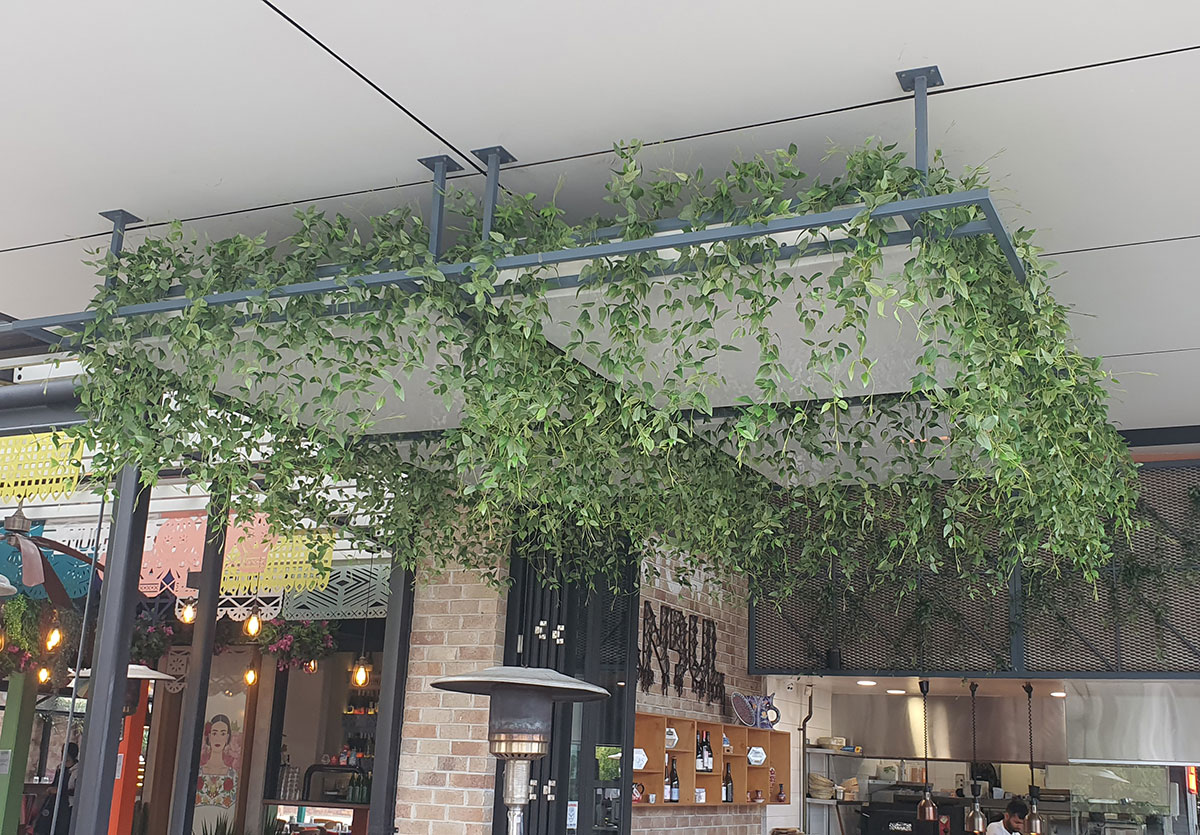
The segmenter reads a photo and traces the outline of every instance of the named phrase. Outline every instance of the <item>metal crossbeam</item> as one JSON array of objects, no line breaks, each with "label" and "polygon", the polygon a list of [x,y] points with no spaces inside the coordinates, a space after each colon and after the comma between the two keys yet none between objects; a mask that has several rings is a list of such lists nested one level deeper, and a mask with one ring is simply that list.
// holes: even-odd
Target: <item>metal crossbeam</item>
[{"label": "metal crossbeam", "polygon": [[[522,270],[610,258],[617,258],[669,249],[679,249],[751,238],[845,225],[867,210],[862,206],[852,206],[802,216],[779,218],[763,223],[742,224],[683,232],[642,239],[614,241],[496,259],[495,266],[498,270]],[[389,271],[363,276],[322,278],[269,289],[250,289],[211,294],[202,300],[209,306],[238,305],[265,298],[275,299],[340,293],[353,288],[418,286],[427,279],[408,271]],[[987,188],[893,201],[871,211],[872,217],[893,217],[974,206],[980,207],[987,219],[986,231],[995,235],[1016,276],[1024,282],[1024,268],[991,200]],[[11,332],[28,333],[47,328],[83,326],[97,318],[94,310],[32,318],[0,324],[0,334]],[[187,297],[167,297],[154,302],[123,306],[115,312],[120,318],[167,314],[184,311],[197,302]],[[474,267],[470,262],[439,265],[439,273],[448,278],[465,278]],[[984,233],[984,226],[969,224],[969,233]]]}]

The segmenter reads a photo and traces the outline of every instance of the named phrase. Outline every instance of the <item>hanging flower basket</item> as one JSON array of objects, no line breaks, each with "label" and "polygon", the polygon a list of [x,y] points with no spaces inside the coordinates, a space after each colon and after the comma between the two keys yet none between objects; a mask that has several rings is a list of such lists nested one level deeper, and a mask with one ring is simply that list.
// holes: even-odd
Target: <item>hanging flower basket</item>
[{"label": "hanging flower basket", "polygon": [[309,661],[327,657],[337,649],[332,631],[336,624],[326,620],[314,621],[307,620],[296,622],[286,621],[278,618],[267,621],[255,641],[263,653],[274,657],[279,671],[302,666]]}]

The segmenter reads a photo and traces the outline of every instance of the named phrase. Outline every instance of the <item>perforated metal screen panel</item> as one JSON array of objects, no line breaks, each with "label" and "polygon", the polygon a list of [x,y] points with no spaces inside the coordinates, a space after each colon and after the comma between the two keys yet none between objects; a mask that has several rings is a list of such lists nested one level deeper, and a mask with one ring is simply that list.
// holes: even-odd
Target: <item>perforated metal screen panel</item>
[{"label": "perforated metal screen panel", "polygon": [[852,674],[856,672],[958,674],[1026,673],[1059,677],[1157,674],[1200,675],[1200,466],[1143,469],[1141,476],[1140,528],[1128,543],[1118,543],[1114,560],[1097,586],[1066,573],[1058,581],[970,588],[957,579],[935,575],[921,576],[919,592],[899,598],[893,590],[864,591],[866,578],[811,581],[780,606],[771,603],[751,608],[750,671],[757,674]]}]

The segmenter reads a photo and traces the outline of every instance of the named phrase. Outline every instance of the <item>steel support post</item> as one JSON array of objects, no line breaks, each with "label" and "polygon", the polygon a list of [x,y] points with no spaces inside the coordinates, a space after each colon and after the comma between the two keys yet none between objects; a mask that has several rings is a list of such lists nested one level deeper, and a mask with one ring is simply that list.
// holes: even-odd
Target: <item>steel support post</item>
[{"label": "steel support post", "polygon": [[517,161],[514,156],[501,146],[492,146],[475,150],[471,153],[486,164],[486,179],[483,210],[483,222],[482,237],[485,242],[489,239],[494,223],[494,216],[499,194],[499,174],[501,165]]},{"label": "steel support post", "polygon": [[[132,223],[140,223],[141,219],[123,209],[117,209],[100,213],[101,216],[113,223],[113,229],[110,241],[109,253],[114,256],[119,255],[123,247],[124,236],[127,226]],[[105,280],[106,287],[111,288],[115,282],[115,277],[111,276]]]},{"label": "steel support post", "polygon": [[429,249],[436,260],[441,256],[444,245],[444,225],[446,182],[447,174],[462,170],[462,166],[448,155],[437,155],[417,160],[423,165],[433,172],[433,190],[430,217],[430,230]]},{"label": "steel support post", "polygon": [[188,584],[198,592],[196,618],[180,717],[180,735],[176,758],[168,834],[173,835],[192,835],[194,804],[204,729],[206,708],[226,539],[228,496],[222,488],[214,487],[210,495],[201,570],[195,582],[189,575]]},{"label": "steel support post", "polygon": [[943,86],[943,81],[938,67],[935,65],[897,72],[897,78],[903,91],[914,92],[915,133],[915,167],[921,174],[923,184],[927,178],[929,163],[927,93],[928,88]]},{"label": "steel support post", "polygon": [[139,468],[126,464],[116,480],[117,496],[101,594],[92,672],[71,830],[79,835],[92,832],[98,822],[108,822],[112,806],[121,723],[125,703],[130,646],[129,636],[133,631],[150,496],[150,489],[142,485]]},{"label": "steel support post", "polygon": [[403,715],[414,599],[414,577],[411,571],[395,566],[391,571],[388,608],[386,618],[380,698],[377,721],[375,769],[372,778],[367,835],[392,835],[395,824],[395,812]]},{"label": "steel support post", "polygon": [[[3,720],[0,726],[0,748],[9,758],[8,771],[0,775],[0,833],[18,832],[23,801],[24,782],[31,739],[37,691],[36,673],[33,669],[23,673],[14,673],[8,677],[7,697],[3,712]],[[49,736],[48,728],[43,730],[44,738]]]},{"label": "steel support post", "polygon": [[1008,590],[1009,598],[1010,661],[1012,672],[1020,674],[1025,673],[1025,639],[1024,616],[1024,597],[1021,567],[1019,562],[1014,568],[1010,577]]}]

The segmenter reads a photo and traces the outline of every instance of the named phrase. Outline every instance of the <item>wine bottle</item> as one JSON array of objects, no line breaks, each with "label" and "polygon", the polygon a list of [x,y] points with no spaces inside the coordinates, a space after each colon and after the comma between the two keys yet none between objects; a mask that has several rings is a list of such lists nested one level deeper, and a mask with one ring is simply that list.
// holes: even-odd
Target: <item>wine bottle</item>
[{"label": "wine bottle", "polygon": [[680,803],[680,784],[676,764],[676,759],[672,756],[669,780],[670,792],[670,802],[675,803]]},{"label": "wine bottle", "polygon": [[709,732],[705,732],[703,742],[705,771],[709,773],[714,772],[714,753],[711,745]]},{"label": "wine bottle", "polygon": [[663,801],[665,803],[671,803],[671,786],[670,771],[668,770],[664,772],[664,778]]},{"label": "wine bottle", "polygon": [[732,803],[734,798],[734,789],[731,768],[731,764],[727,762],[723,782],[722,801],[728,803]]},{"label": "wine bottle", "polygon": [[696,736],[695,759],[695,769],[697,773],[701,773],[705,771],[705,762],[702,735],[698,730]]}]

